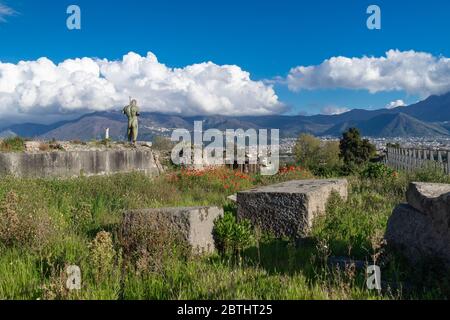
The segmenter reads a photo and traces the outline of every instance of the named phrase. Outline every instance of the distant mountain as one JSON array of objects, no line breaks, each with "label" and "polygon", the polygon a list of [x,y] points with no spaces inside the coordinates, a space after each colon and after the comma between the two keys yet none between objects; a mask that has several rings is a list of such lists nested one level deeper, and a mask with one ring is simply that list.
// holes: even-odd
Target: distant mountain
[{"label": "distant mountain", "polygon": [[123,136],[126,131],[126,123],[102,116],[94,115],[90,116],[85,116],[75,121],[65,123],[58,127],[36,136],[40,138],[50,140],[54,138],[61,140],[87,140],[104,138],[106,128],[110,128],[110,137],[119,140],[120,136]]},{"label": "distant mountain", "polygon": [[450,132],[445,128],[439,125],[424,122],[403,113],[396,114],[383,114],[374,117],[368,120],[358,121],[350,121],[338,124],[325,132],[325,135],[339,136],[346,130],[351,127],[355,127],[361,130],[361,135],[375,137],[423,137],[446,136],[450,135]]},{"label": "distant mountain", "polygon": [[9,130],[1,131],[0,134],[0,139],[10,138],[12,137],[16,137],[17,135],[16,133],[8,129]]},{"label": "distant mountain", "polygon": [[428,98],[415,104],[409,106],[405,108],[397,108],[393,110],[402,109],[402,113],[403,112],[422,121],[431,122],[435,122],[450,121],[450,92],[444,95],[436,96],[431,96]]},{"label": "distant mountain", "polygon": [[83,116],[74,120],[69,120],[56,122],[48,125],[32,123],[27,123],[11,125],[7,129],[12,131],[18,135],[24,137],[32,137],[39,136],[54,129],[58,128],[68,123],[75,122],[79,120],[85,116]]},{"label": "distant mountain", "polygon": [[[319,134],[330,128],[329,124],[314,123],[307,117],[300,116],[296,117],[286,116],[244,117],[212,116],[206,116],[186,117],[153,113],[142,113],[139,122],[139,134],[141,139],[149,140],[156,135],[169,135],[173,129],[180,128],[184,128],[193,131],[194,121],[201,121],[204,130],[215,128],[221,130],[241,128],[245,130],[250,128],[259,129],[263,128],[272,129],[280,129],[281,136],[286,137],[295,136],[303,132],[314,134]],[[83,140],[98,139],[104,137],[105,128],[110,128],[110,138],[118,140],[122,140],[125,136],[127,121],[125,116],[119,112],[96,112],[82,117],[75,121],[71,121],[61,124],[55,128],[41,134],[35,134],[36,131],[28,130],[29,124],[23,127],[19,125],[19,130],[21,130],[21,136],[49,139],[73,140],[78,139]]]},{"label": "distant mountain", "polygon": [[[355,109],[345,113],[337,115],[291,116],[280,115],[258,116],[243,116],[239,117],[214,115],[202,116],[194,116],[170,115],[158,113],[142,113],[140,120],[139,134],[141,139],[149,140],[156,135],[168,135],[176,128],[184,128],[193,131],[194,121],[202,121],[204,130],[211,128],[216,128],[220,130],[240,128],[244,129],[255,128],[280,129],[280,137],[294,137],[302,133],[309,133],[319,136],[328,135],[337,136],[350,127],[356,127],[362,130],[363,135],[378,137],[419,137],[446,136],[450,135],[450,93],[439,96],[432,96],[411,106],[388,109],[369,110]],[[105,128],[110,128],[110,137],[117,140],[124,139],[126,131],[126,117],[118,111],[89,113],[75,120],[58,122],[50,125],[32,124],[34,123],[18,124],[4,128],[0,131],[32,138],[73,140],[77,139],[82,140],[98,139],[104,137]]]}]

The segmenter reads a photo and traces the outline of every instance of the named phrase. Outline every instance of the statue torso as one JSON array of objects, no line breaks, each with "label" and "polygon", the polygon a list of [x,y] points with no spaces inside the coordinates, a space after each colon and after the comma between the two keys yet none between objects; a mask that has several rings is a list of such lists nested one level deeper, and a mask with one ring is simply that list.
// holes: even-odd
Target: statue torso
[{"label": "statue torso", "polygon": [[136,118],[138,113],[139,113],[139,108],[136,106],[127,105],[123,110],[124,114],[130,119],[132,118]]}]

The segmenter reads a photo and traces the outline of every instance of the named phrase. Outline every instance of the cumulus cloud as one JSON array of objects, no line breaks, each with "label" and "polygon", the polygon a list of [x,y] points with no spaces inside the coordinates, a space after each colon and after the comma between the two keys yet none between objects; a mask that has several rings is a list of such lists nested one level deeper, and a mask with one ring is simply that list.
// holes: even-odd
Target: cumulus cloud
[{"label": "cumulus cloud", "polygon": [[294,91],[320,89],[343,88],[347,89],[366,90],[372,93],[384,91],[404,91],[408,93],[423,96],[434,94],[441,94],[450,91],[450,59],[445,57],[437,57],[424,52],[391,50],[381,57],[369,57],[365,56],[361,58],[333,57],[324,61],[320,65],[308,66],[299,66],[291,69],[286,80],[290,89]]},{"label": "cumulus cloud", "polygon": [[0,22],[6,22],[6,17],[14,15],[16,12],[11,8],[5,5],[0,3]]},{"label": "cumulus cloud", "polygon": [[16,64],[0,63],[0,114],[17,113],[39,114],[44,113],[62,113],[111,110],[121,108],[128,103],[128,96],[136,98],[143,111],[150,111],[188,115],[211,114],[238,115],[262,115],[282,112],[285,107],[278,99],[272,86],[259,81],[252,81],[249,73],[234,65],[217,65],[211,62],[190,65],[183,68],[170,68],[159,62],[156,56],[150,52],[144,57],[130,51],[122,60],[115,61],[87,58],[69,59],[57,64],[46,58],[41,58],[35,61],[22,61]]},{"label": "cumulus cloud", "polygon": [[321,114],[326,115],[337,115],[350,111],[350,109],[348,108],[342,107],[328,106],[321,109]]},{"label": "cumulus cloud", "polygon": [[398,107],[402,107],[406,105],[406,104],[403,100],[399,99],[400,100],[396,100],[389,103],[384,107],[387,109],[393,109]]}]

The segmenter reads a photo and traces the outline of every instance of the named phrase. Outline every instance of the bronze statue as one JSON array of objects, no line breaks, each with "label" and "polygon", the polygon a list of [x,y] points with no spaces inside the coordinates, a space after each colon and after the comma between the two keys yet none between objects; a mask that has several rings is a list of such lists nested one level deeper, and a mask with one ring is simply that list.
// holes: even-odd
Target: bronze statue
[{"label": "bronze statue", "polygon": [[136,143],[138,135],[138,117],[140,116],[139,107],[137,106],[137,102],[134,98],[133,100],[129,99],[131,100],[129,105],[124,107],[123,112],[127,117],[128,119],[128,127],[127,131],[128,141],[134,145],[136,145]]}]

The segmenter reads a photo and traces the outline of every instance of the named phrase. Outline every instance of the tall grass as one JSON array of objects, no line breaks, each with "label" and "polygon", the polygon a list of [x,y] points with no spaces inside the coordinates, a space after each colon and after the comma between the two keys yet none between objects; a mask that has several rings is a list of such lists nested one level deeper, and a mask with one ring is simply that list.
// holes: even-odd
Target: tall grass
[{"label": "tall grass", "polygon": [[[127,263],[118,236],[118,228],[124,210],[148,207],[214,205],[232,207],[227,196],[241,189],[293,179],[308,179],[313,176],[306,170],[296,168],[283,170],[275,177],[247,176],[225,169],[197,172],[176,171],[154,179],[136,173],[102,177],[84,177],[66,180],[18,179],[8,177],[0,179],[0,200],[5,201],[12,192],[20,198],[14,208],[20,217],[37,211],[47,218],[50,232],[40,246],[25,245],[15,242],[0,241],[0,299],[278,299],[350,299],[449,298],[444,281],[432,288],[433,282],[428,282],[427,291],[417,284],[411,292],[395,291],[380,294],[366,289],[364,271],[350,267],[343,270],[330,267],[328,260],[330,256],[345,256],[370,262],[377,258],[381,247],[380,242],[388,219],[395,205],[404,200],[404,193],[409,182],[418,179],[436,180],[434,173],[400,174],[382,179],[355,177],[350,178],[349,200],[345,203],[336,196],[329,202],[326,215],[316,221],[310,238],[298,243],[293,241],[274,239],[256,230],[252,230],[251,241],[240,244],[237,259],[217,254],[203,258],[169,255],[157,270],[138,270]],[[393,283],[402,283],[409,280],[413,272],[399,257],[387,263],[382,277]],[[82,289],[68,292],[64,284],[67,279],[65,267],[75,264],[82,269]],[[18,224],[18,232],[27,225]],[[0,225],[6,222],[0,217]],[[439,175],[440,182],[446,179]],[[32,219],[29,224],[38,223]]]},{"label": "tall grass", "polygon": [[7,138],[1,141],[0,142],[0,152],[20,152],[25,150],[25,142],[22,138],[18,137],[10,137],[12,138]]}]

